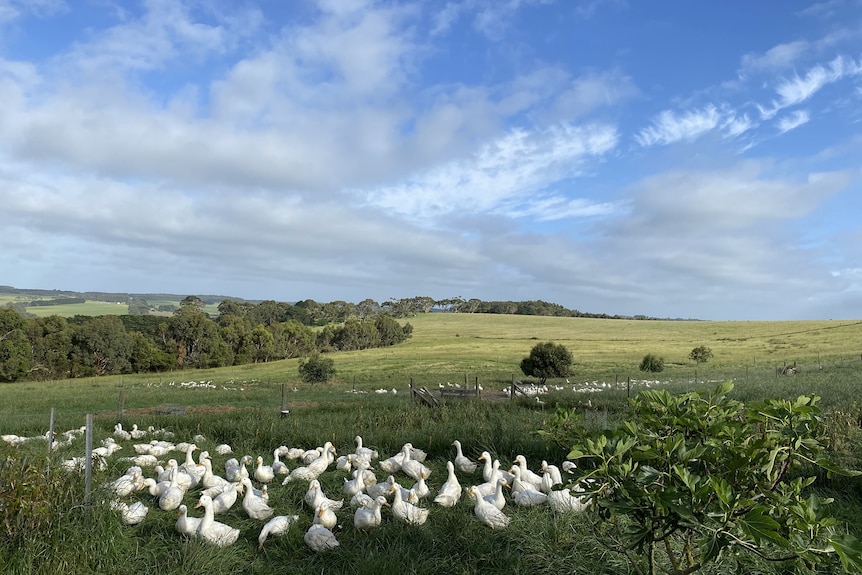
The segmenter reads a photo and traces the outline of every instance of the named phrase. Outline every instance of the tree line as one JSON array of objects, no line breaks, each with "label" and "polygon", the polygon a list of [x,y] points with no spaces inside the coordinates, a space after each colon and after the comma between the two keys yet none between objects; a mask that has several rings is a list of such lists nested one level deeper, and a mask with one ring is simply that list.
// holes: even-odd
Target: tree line
[{"label": "tree line", "polygon": [[22,379],[52,379],[132,373],[161,372],[173,369],[221,367],[308,356],[316,352],[347,351],[390,346],[404,341],[412,335],[412,325],[402,325],[380,307],[362,315],[338,313],[338,324],[327,321],[317,308],[322,306],[299,302],[295,305],[271,301],[254,303],[225,300],[218,305],[218,317],[213,318],[202,310],[205,304],[199,297],[188,296],[171,316],[133,315],[75,316],[67,319],[59,316],[25,317],[10,307],[0,309],[0,381],[12,382]]}]

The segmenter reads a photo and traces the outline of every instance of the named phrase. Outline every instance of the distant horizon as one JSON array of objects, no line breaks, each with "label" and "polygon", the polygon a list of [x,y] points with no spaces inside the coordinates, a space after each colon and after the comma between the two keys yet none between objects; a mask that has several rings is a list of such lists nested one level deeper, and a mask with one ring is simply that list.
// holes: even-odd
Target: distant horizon
[{"label": "distant horizon", "polygon": [[208,293],[216,289],[246,300],[299,300],[313,293],[319,301],[387,301],[423,293],[495,301],[543,300],[566,307],[627,316],[768,320],[851,318],[862,306],[862,20],[862,1],[782,3],[598,0],[571,3],[560,0],[381,0],[266,2],[131,0],[123,3],[10,0],[0,10],[0,224],[4,232],[0,261],[5,283],[21,285],[65,285],[76,291],[126,292]]},{"label": "distant horizon", "polygon": [[[227,299],[257,304],[266,301],[274,301],[292,305],[309,299],[318,303],[330,303],[334,301],[345,301],[352,304],[357,304],[366,299],[371,299],[380,305],[387,300],[374,300],[374,298],[363,298],[357,301],[343,300],[323,300],[310,297],[304,297],[293,300],[270,298],[257,299],[225,294],[208,293],[190,294],[173,293],[164,291],[148,292],[90,290],[80,291],[57,288],[20,288],[10,285],[0,284],[0,295],[9,289],[25,293],[52,292],[50,293],[75,295],[94,294],[136,296],[144,296],[151,295],[175,297],[179,301],[186,297],[192,296],[201,298],[223,300]],[[738,322],[761,321],[801,321],[788,319],[770,320],[734,319],[718,320],[707,318],[690,318],[678,316],[655,317],[644,314],[637,314],[627,315],[604,311],[587,310],[578,308],[565,308],[570,311],[576,311],[587,316],[595,316],[602,315],[627,319],[637,319],[663,321],[733,321]],[[487,303],[504,301],[517,303],[521,302],[540,301],[550,304],[563,306],[557,302],[533,298],[520,300],[479,300]],[[853,321],[860,318],[846,317],[848,318],[828,318],[807,321]],[[415,297],[431,297],[417,294],[406,298]],[[436,302],[452,298],[435,298]],[[524,314],[498,314],[502,315],[526,315]],[[440,313],[440,310],[432,310],[432,313]],[[467,301],[472,298],[463,298]]]}]

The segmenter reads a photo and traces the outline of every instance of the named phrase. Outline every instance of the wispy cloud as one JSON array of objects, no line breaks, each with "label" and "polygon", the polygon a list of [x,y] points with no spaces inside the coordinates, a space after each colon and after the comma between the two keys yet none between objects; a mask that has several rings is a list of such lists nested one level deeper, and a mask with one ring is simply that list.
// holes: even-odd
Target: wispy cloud
[{"label": "wispy cloud", "polygon": [[845,77],[858,75],[862,70],[862,64],[852,59],[846,59],[839,55],[825,66],[819,64],[809,69],[807,73],[803,76],[796,75],[779,83],[776,88],[778,99],[772,101],[771,106],[758,106],[762,118],[767,120],[772,118],[781,110],[799,104],[808,100],[824,87]]},{"label": "wispy cloud", "polygon": [[809,112],[806,110],[798,110],[781,118],[777,121],[777,126],[781,134],[788,132],[800,126],[809,122],[810,118]]},{"label": "wispy cloud", "polygon": [[741,65],[740,74],[744,76],[752,73],[771,72],[781,71],[791,67],[795,64],[798,58],[805,54],[810,45],[808,41],[795,41],[777,45],[771,48],[764,53],[749,53],[743,56]]},{"label": "wispy cloud", "polygon": [[[569,201],[546,194],[535,195],[552,183],[564,178],[576,177],[590,161],[596,161],[616,147],[619,138],[615,127],[602,124],[590,124],[582,126],[560,125],[542,131],[514,130],[479,150],[469,159],[455,161],[438,167],[398,185],[365,193],[367,202],[416,220],[432,223],[435,217],[467,211],[475,213],[503,213],[512,217],[547,212],[540,208],[532,207],[532,200],[538,197],[540,201],[561,204]],[[574,207],[582,214],[587,206],[575,203],[566,205],[571,214]]]},{"label": "wispy cloud", "polygon": [[688,111],[676,114],[669,110],[662,111],[652,122],[650,126],[641,130],[635,137],[638,143],[645,148],[656,144],[665,145],[679,141],[691,141],[716,128],[720,123],[721,115],[716,107],[711,104],[701,109]]}]

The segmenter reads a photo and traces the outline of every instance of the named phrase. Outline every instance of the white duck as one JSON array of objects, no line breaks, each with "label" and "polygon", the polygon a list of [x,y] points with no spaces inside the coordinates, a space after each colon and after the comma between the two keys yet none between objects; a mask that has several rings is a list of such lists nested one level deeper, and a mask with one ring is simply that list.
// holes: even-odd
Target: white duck
[{"label": "white duck", "polygon": [[284,446],[280,446],[273,451],[273,463],[271,467],[276,475],[286,475],[289,473],[289,469],[287,465],[279,459],[283,451],[288,448]]},{"label": "white duck", "polygon": [[194,461],[193,453],[200,448],[195,444],[190,444],[186,450],[186,457],[183,463],[179,465],[180,470],[185,472],[192,476],[194,479],[192,487],[196,486],[201,480],[205,472],[205,467],[199,462]]},{"label": "white duck", "polygon": [[119,512],[123,523],[130,526],[139,524],[144,520],[149,510],[142,502],[138,501],[130,504],[117,500],[112,500],[111,505],[112,509]]},{"label": "white duck", "polygon": [[268,465],[264,465],[262,456],[258,456],[256,460],[257,465],[256,466],[253,474],[255,479],[259,482],[265,484],[271,482],[275,476],[275,472],[272,466]]},{"label": "white duck", "polygon": [[203,494],[195,507],[204,507],[204,515],[198,524],[197,533],[197,538],[220,547],[226,547],[236,542],[240,533],[239,529],[233,528],[226,524],[215,521],[212,506],[212,499]]},{"label": "white duck", "polygon": [[453,444],[456,448],[456,456],[454,460],[455,466],[463,473],[471,474],[475,472],[477,468],[477,463],[471,460],[467,457],[463,455],[461,444],[459,440],[454,440]]},{"label": "white duck", "polygon": [[468,489],[468,496],[474,500],[474,513],[478,519],[493,529],[502,529],[508,526],[510,518],[501,511],[486,501],[478,491],[473,487]]},{"label": "white duck", "polygon": [[484,500],[494,505],[498,510],[502,510],[505,506],[506,500],[503,491],[503,487],[508,485],[507,481],[502,477],[497,480],[497,485],[495,490],[493,493],[483,496]]},{"label": "white duck", "polygon": [[562,489],[558,490],[552,490],[548,495],[548,503],[552,510],[558,513],[580,512],[586,509],[587,505],[583,496],[574,496],[569,489]]},{"label": "white duck", "polygon": [[123,429],[122,425],[119,421],[115,426],[113,432],[113,436],[118,439],[123,440],[127,440],[125,441],[131,440],[131,434],[127,431]]},{"label": "white duck", "polygon": [[177,513],[178,518],[175,524],[175,530],[182,535],[192,538],[197,537],[197,529],[201,519],[199,518],[188,516],[186,504],[183,504],[179,506]]},{"label": "white duck", "polygon": [[269,536],[281,536],[287,531],[290,526],[298,521],[299,515],[279,515],[271,518],[262,528],[258,538],[258,550],[261,550],[266,540]]},{"label": "white duck", "polygon": [[545,460],[543,459],[541,469],[543,473],[543,482],[544,480],[544,474],[547,473],[550,475],[551,483],[552,487],[563,484],[560,468],[556,465],[550,464]]},{"label": "white duck", "polygon": [[332,529],[337,525],[338,519],[336,513],[325,502],[316,508],[313,519],[313,523],[321,524],[328,529]]},{"label": "white duck", "polygon": [[159,497],[158,504],[161,509],[167,511],[177,509],[182,502],[184,495],[184,491],[178,486],[177,477],[181,473],[174,467],[169,486],[163,491]]},{"label": "white duck", "polygon": [[250,463],[252,460],[251,456],[245,455],[239,460],[232,458],[228,459],[225,463],[225,477],[228,481],[235,482],[240,481],[244,478],[249,478],[250,476],[246,465]]},{"label": "white duck", "polygon": [[310,548],[316,552],[321,552],[336,548],[340,545],[332,532],[324,526],[313,522],[304,536],[304,541]]},{"label": "white duck", "polygon": [[548,500],[548,496],[544,493],[525,483],[521,479],[521,469],[517,466],[513,466],[512,470],[515,474],[515,478],[512,485],[512,496],[515,504],[522,506],[534,506],[546,504]]},{"label": "white duck", "polygon": [[401,466],[404,459],[403,451],[397,454],[378,462],[378,467],[387,473],[394,474],[401,470]]},{"label": "white duck", "polygon": [[132,473],[127,473],[121,476],[107,484],[106,487],[119,497],[123,497],[128,496],[137,491],[140,483],[141,473],[137,470],[132,470]]},{"label": "white duck", "polygon": [[201,459],[201,462],[204,467],[204,473],[200,482],[203,488],[207,489],[215,487],[222,487],[230,483],[227,479],[213,473],[212,463],[211,458],[207,457]]},{"label": "white duck", "polygon": [[421,525],[425,523],[429,514],[429,509],[425,508],[419,507],[403,499],[401,488],[397,483],[390,488],[394,496],[391,506],[393,516],[400,521],[412,525]]},{"label": "white duck", "polygon": [[426,475],[423,473],[410,489],[410,491],[414,494],[416,498],[420,500],[426,498],[430,493],[430,489],[425,481]]},{"label": "white duck", "polygon": [[233,453],[232,447],[227,444],[220,444],[215,447],[215,452],[220,455],[225,456],[223,455],[228,455]]},{"label": "white duck", "polygon": [[366,487],[362,470],[358,469],[353,472],[353,479],[344,478],[343,492],[347,497],[351,497],[361,492],[365,491]]},{"label": "white duck", "polygon": [[520,469],[520,479],[525,485],[527,484],[537,491],[541,490],[542,480],[542,476],[529,469],[525,456],[521,455],[517,455],[514,462]]},{"label": "white duck", "polygon": [[241,481],[244,491],[244,495],[242,501],[242,507],[251,519],[263,520],[267,519],[273,515],[274,511],[262,497],[254,493],[254,489],[250,479],[246,478]]},{"label": "white duck", "polygon": [[237,501],[239,492],[243,491],[243,487],[241,483],[237,482],[238,483],[230,483],[226,485],[221,493],[212,498],[214,514],[219,514],[227,512]]},{"label": "white duck", "polygon": [[477,460],[484,461],[482,472],[483,478],[486,483],[496,484],[496,479],[495,472],[499,470],[499,461],[496,469],[494,465],[494,460],[488,451],[483,451]]},{"label": "white duck", "polygon": [[455,474],[453,462],[447,460],[448,477],[440,489],[437,495],[434,499],[434,502],[444,507],[452,507],[458,503],[462,493],[462,488]]},{"label": "white duck", "polygon": [[377,451],[367,447],[363,447],[363,438],[358,434],[355,438],[356,447],[354,451],[355,454],[358,458],[363,459],[370,463],[375,460],[378,459],[379,455]]},{"label": "white duck", "polygon": [[389,475],[385,481],[366,486],[366,493],[373,498],[383,495],[385,497],[391,494],[391,487],[397,483],[393,475]]},{"label": "white duck", "polygon": [[431,470],[420,461],[410,458],[410,451],[412,447],[408,442],[402,449],[402,454],[401,471],[413,479],[418,481],[424,474],[425,478],[430,476]]},{"label": "white duck", "polygon": [[378,496],[372,502],[370,506],[357,508],[354,514],[354,526],[358,529],[370,529],[379,526],[382,522],[381,507],[390,505],[384,496]]},{"label": "white duck", "polygon": [[330,498],[325,495],[319,481],[316,479],[310,482],[309,490],[306,492],[305,499],[306,503],[313,509],[320,507],[324,503],[331,509],[335,510],[343,508],[344,499],[336,500]]},{"label": "white duck", "polygon": [[350,506],[355,509],[357,508],[370,507],[376,498],[371,498],[371,496],[364,492],[357,492],[350,500]]}]

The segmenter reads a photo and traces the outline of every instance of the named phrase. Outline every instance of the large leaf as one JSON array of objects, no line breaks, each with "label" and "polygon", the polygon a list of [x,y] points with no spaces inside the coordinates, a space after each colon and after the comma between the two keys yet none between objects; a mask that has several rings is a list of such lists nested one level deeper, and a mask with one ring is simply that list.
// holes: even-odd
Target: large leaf
[{"label": "large leaf", "polygon": [[846,534],[829,539],[830,543],[840,558],[845,571],[852,573],[862,573],[862,543],[852,535]]},{"label": "large leaf", "polygon": [[738,525],[741,530],[756,543],[760,545],[765,541],[771,542],[781,547],[788,547],[789,543],[779,532],[780,525],[760,508],[755,508],[748,512],[743,518],[738,521]]}]

